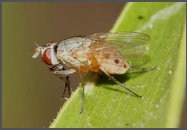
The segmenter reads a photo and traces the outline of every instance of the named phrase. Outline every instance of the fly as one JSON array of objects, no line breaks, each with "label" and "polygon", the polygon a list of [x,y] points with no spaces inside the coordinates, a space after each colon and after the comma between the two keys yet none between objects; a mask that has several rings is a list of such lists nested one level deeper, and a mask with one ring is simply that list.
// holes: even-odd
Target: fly
[{"label": "fly", "polygon": [[[87,72],[90,70],[96,72],[103,71],[109,78],[122,87],[132,94],[136,96],[141,98],[141,96],[132,91],[125,86],[113,77],[111,74],[124,74],[129,68],[142,70],[147,71],[153,70],[158,67],[148,68],[143,68],[135,67],[129,64],[126,60],[126,58],[137,57],[142,55],[148,50],[147,45],[150,41],[150,37],[146,34],[135,32],[118,32],[114,33],[99,33],[87,36],[77,36],[64,40],[59,43],[55,42],[51,42],[44,46],[40,46],[36,44],[37,46],[35,54],[31,57],[36,58],[41,52],[42,56],[42,60],[48,65],[51,65],[50,71],[55,75],[66,82],[66,83],[63,95],[64,96],[67,87],[70,95],[70,83],[68,75],[78,71],[83,88],[82,99],[82,105],[80,113],[82,113],[84,106],[85,99],[84,88],[84,82],[82,77],[81,72]],[[64,69],[63,64],[70,68],[68,71]],[[65,77],[62,76],[65,75]]]}]

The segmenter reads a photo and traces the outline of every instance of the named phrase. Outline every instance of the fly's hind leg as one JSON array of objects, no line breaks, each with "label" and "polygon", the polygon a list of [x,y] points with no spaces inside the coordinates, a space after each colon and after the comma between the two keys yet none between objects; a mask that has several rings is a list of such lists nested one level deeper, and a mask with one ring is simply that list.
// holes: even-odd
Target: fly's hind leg
[{"label": "fly's hind leg", "polygon": [[84,86],[85,84],[83,80],[82,75],[80,71],[81,70],[78,70],[80,78],[82,85],[83,89],[82,96],[82,102],[81,111],[78,113],[81,114],[82,113],[84,109],[85,99],[85,92],[84,94],[85,90],[84,92]]},{"label": "fly's hind leg", "polygon": [[146,71],[150,71],[155,69],[158,68],[156,69],[160,68],[157,66],[150,68],[145,68],[137,67],[130,65],[130,68],[135,69]]},{"label": "fly's hind leg", "polygon": [[126,87],[112,76],[108,73],[102,68],[100,69],[112,80],[114,80],[112,81],[116,83],[125,89],[132,94],[140,98],[141,98],[143,97],[139,95],[132,91]]}]

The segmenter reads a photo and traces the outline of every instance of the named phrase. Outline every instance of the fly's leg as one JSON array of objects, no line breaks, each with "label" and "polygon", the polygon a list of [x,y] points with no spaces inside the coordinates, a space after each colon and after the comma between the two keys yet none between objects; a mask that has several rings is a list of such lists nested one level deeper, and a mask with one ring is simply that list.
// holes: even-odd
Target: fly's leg
[{"label": "fly's leg", "polygon": [[149,71],[153,70],[157,68],[158,69],[160,67],[156,66],[151,68],[143,68],[137,67],[130,65],[130,68],[136,69],[140,70]]},{"label": "fly's leg", "polygon": [[78,113],[81,114],[82,113],[84,109],[85,99],[84,86],[85,85],[81,74],[80,70],[78,70],[80,78],[82,85],[83,89],[82,96],[82,102],[81,111]]},{"label": "fly's leg", "polygon": [[[68,82],[69,80],[69,84],[67,81],[66,83],[65,88],[69,88],[68,89],[69,95],[70,98],[71,94],[71,90],[70,85],[69,76],[67,74],[66,77],[66,78]],[[64,91],[62,98],[64,98],[65,92],[67,91]],[[64,66],[63,69],[64,70],[65,70]],[[66,86],[67,86],[68,87],[66,87]]]},{"label": "fly's leg", "polygon": [[[64,67],[63,66],[59,66],[59,65],[53,67],[55,67],[49,68],[51,72],[56,76],[62,80],[65,81],[65,87],[63,92],[62,99],[65,97],[66,89],[68,87],[69,88],[70,87],[70,81],[69,81],[69,77],[67,75],[66,78],[65,78],[58,74],[55,74],[54,72],[57,71],[57,70],[60,71],[60,70],[64,70]],[[70,92],[69,92],[70,93]],[[70,94],[69,94],[70,95]]]},{"label": "fly's leg", "polygon": [[[69,74],[75,72],[75,71],[71,69],[69,70],[65,70],[65,68],[61,65],[60,64],[51,68],[49,68],[52,73],[59,78],[66,82],[64,90],[62,97],[63,98],[64,98],[66,91],[67,87],[68,88],[69,96],[71,95],[71,91],[70,86],[69,76],[67,76],[67,74]],[[66,75],[64,79],[64,77],[62,77],[62,75]]]},{"label": "fly's leg", "polygon": [[127,90],[127,91],[140,98],[141,98],[143,97],[139,95],[129,89],[122,84],[112,76],[105,71],[105,70],[101,68],[101,69],[109,78],[122,87]]},{"label": "fly's leg", "polygon": [[[66,88],[68,88],[69,98],[71,96],[71,92],[70,85],[69,76],[65,75],[67,76],[65,76],[67,80],[68,81],[69,81],[69,83],[67,82],[65,84],[65,88],[62,96],[62,100],[65,96],[66,90]],[[64,66],[63,69],[64,70],[65,70]]]},{"label": "fly's leg", "polygon": [[[69,96],[70,98],[71,94],[70,86],[69,76],[66,76],[66,80],[68,80],[69,82],[65,82],[65,87],[63,92],[62,99],[65,97],[66,90],[68,87]],[[57,74],[56,76],[58,77]]]},{"label": "fly's leg", "polygon": [[65,78],[55,72],[58,71],[63,70],[63,65],[62,67],[58,65],[50,68],[49,68],[52,73],[59,78],[64,81],[68,83],[71,83],[66,79],[68,78]]},{"label": "fly's leg", "polygon": [[[69,95],[70,96],[71,96],[71,92],[70,83],[67,83],[66,81],[66,85],[68,89]],[[66,79],[70,82],[69,80],[69,76],[66,75]],[[65,94],[65,91],[62,97],[63,98]]]},{"label": "fly's leg", "polygon": [[64,67],[60,70],[57,70],[53,71],[54,74],[59,76],[63,75],[67,75],[66,76],[66,79],[68,82],[67,81],[65,87],[62,98],[64,98],[66,92],[66,88],[68,88],[69,96],[71,95],[71,91],[70,86],[69,76],[67,76],[69,74],[71,74],[75,72],[76,70],[73,69],[65,70]]},{"label": "fly's leg", "polygon": [[66,82],[65,86],[62,97],[61,96],[61,100],[65,97],[66,89],[69,85],[70,84]]},{"label": "fly's leg", "polygon": [[72,69],[68,69],[70,70],[56,70],[55,69],[54,74],[62,75],[66,75],[74,73],[76,70]]}]

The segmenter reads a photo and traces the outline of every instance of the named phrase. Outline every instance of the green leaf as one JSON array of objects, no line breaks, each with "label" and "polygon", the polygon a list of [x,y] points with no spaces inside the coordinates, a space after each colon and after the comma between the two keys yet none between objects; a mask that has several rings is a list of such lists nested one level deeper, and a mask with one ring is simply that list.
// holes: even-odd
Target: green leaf
[{"label": "green leaf", "polygon": [[115,24],[111,32],[122,31],[134,31],[146,33],[151,37],[151,41],[149,45],[149,51],[144,55],[139,58],[128,59],[128,62],[135,66],[144,67],[151,67],[158,66],[161,68],[147,72],[143,72],[131,69],[126,74],[120,75],[114,75],[114,77],[127,87],[144,98],[141,99],[129,93],[118,85],[112,82],[106,75],[102,74],[99,75],[91,72],[90,71],[86,77],[85,107],[82,114],[79,114],[81,108],[82,98],[82,88],[79,86],[69,99],[60,110],[56,118],[50,127],[92,127],[96,128],[101,127],[103,128],[108,127],[179,127],[180,117],[185,94],[186,76],[186,23],[185,21],[186,17],[186,4],[179,2],[174,3],[170,2],[152,3],[142,2],[128,3]]}]

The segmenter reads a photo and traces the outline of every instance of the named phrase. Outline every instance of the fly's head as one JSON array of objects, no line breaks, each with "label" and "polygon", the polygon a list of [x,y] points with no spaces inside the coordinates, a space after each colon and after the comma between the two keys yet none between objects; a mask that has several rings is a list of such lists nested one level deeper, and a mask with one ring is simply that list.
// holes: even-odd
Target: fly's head
[{"label": "fly's head", "polygon": [[31,57],[35,58],[38,57],[41,52],[42,55],[42,59],[46,64],[51,65],[55,65],[59,64],[58,59],[57,61],[56,53],[58,45],[59,44],[55,43],[51,42],[53,43],[49,43],[44,46],[39,46],[36,42],[37,48],[34,50],[36,51],[34,55]]}]

